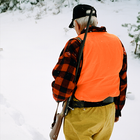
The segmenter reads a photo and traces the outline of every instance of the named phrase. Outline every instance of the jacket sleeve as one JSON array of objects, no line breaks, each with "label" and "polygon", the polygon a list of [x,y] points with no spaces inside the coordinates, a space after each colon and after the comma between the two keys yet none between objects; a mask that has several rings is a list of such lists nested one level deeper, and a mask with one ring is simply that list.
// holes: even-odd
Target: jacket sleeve
[{"label": "jacket sleeve", "polygon": [[70,39],[66,44],[62,52],[61,53],[57,63],[52,72],[52,74],[55,80],[52,83],[52,87],[53,95],[54,99],[58,102],[64,101],[71,96],[76,86],[76,83],[74,81],[76,69],[77,64],[77,60],[78,54],[80,43],[77,39]]},{"label": "jacket sleeve", "polygon": [[126,97],[127,83],[127,55],[124,47],[122,43],[123,51],[123,65],[121,70],[119,74],[120,80],[120,95],[117,97],[115,97],[114,102],[115,102],[116,110],[116,117],[122,116],[121,115],[121,111],[123,107],[125,104]]}]

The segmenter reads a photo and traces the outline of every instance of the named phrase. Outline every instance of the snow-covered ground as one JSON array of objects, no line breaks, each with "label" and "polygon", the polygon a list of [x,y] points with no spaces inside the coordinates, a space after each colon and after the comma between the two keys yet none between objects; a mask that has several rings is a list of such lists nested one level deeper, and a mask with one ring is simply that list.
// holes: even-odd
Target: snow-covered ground
[{"label": "snow-covered ground", "polygon": [[[69,8],[63,8],[60,14],[56,15],[49,14],[43,15],[41,19],[37,19],[32,16],[37,11],[29,12],[9,12],[0,14],[0,47],[4,50],[0,49],[0,140],[49,140],[50,127],[53,120],[53,116],[56,108],[56,103],[52,97],[51,84],[53,80],[51,73],[53,68],[57,61],[60,53],[65,44],[71,37],[75,37],[77,33],[72,29],[68,29],[68,26],[71,20],[72,12]],[[133,55],[134,47],[129,43],[132,39],[128,36],[127,29],[121,26],[123,23],[135,23],[138,12],[140,12],[140,0],[123,0],[119,2],[111,2],[107,0],[104,4],[93,0],[86,0],[86,4],[92,4],[97,10],[99,26],[106,26],[108,32],[117,35],[121,40],[125,46],[128,57],[128,84],[126,104],[122,112],[122,116],[119,121],[115,124],[111,140],[140,140],[140,98],[140,60]],[[59,140],[64,140],[64,136],[61,129]],[[80,3],[85,3],[84,0],[81,0]]]}]

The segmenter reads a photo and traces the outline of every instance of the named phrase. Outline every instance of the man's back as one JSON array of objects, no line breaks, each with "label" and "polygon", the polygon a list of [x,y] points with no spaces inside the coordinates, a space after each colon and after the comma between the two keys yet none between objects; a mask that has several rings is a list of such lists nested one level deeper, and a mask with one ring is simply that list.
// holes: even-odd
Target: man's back
[{"label": "man's back", "polygon": [[[91,32],[89,33],[88,33],[85,45],[83,52],[83,64],[82,69],[79,80],[78,79],[76,94],[75,92],[75,97],[80,100],[95,102],[96,101],[101,101],[108,97],[109,96],[114,97],[119,95],[119,81],[120,81],[119,77],[119,73],[122,67],[123,59],[123,50],[122,45],[119,39],[114,35],[110,34],[106,32]],[[84,33],[77,37],[79,37],[83,39]]]}]

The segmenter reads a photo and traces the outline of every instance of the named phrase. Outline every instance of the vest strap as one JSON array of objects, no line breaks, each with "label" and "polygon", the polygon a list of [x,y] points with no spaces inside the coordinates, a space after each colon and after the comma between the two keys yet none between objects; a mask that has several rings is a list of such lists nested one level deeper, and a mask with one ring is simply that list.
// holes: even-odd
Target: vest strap
[{"label": "vest strap", "polygon": [[76,37],[76,38],[81,44],[82,40],[80,37]]}]

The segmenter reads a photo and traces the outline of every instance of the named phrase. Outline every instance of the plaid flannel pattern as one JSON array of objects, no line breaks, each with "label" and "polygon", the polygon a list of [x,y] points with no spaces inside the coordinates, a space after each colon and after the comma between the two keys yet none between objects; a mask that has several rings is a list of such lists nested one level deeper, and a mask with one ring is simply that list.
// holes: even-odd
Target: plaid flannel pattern
[{"label": "plaid flannel pattern", "polygon": [[[74,82],[78,57],[79,48],[81,43],[80,42],[78,39],[74,38],[74,39],[69,40],[66,44],[60,55],[59,59],[56,65],[53,70],[52,74],[55,80],[55,81],[52,82],[52,86],[53,94],[54,99],[58,102],[64,101],[72,95],[76,87],[76,82]],[[124,48],[123,43],[122,46],[124,51],[123,58],[123,65],[119,75],[120,77],[120,94],[117,98],[116,96],[114,100],[116,107],[116,116],[121,116],[121,111],[125,103],[126,94],[127,84],[127,73],[126,75],[127,67],[127,55]],[[93,31],[92,32],[96,31],[101,32],[105,32],[107,28],[103,27],[100,28],[96,27],[90,27],[89,32]],[[81,69],[82,67],[83,59],[82,57],[77,77],[81,76],[80,75]],[[80,33],[84,33],[86,31],[84,30]]]},{"label": "plaid flannel pattern", "polygon": [[121,70],[119,74],[120,80],[120,95],[119,96],[114,98],[114,100],[116,108],[116,117],[121,116],[121,111],[125,103],[126,96],[127,84],[127,55],[124,47],[122,43],[123,51],[123,65]]},{"label": "plaid flannel pattern", "polygon": [[[59,102],[60,101],[64,101],[71,96],[76,86],[76,82],[74,82],[76,70],[78,54],[80,46],[80,43],[78,39],[70,39],[66,44],[60,55],[58,62],[54,68],[52,73],[54,78],[55,78],[55,82],[54,80],[52,84],[53,90],[53,96],[55,100]],[[81,68],[81,64],[80,66],[79,70]]]}]

